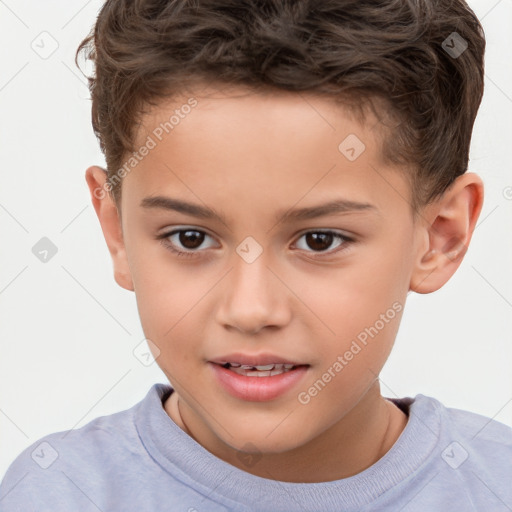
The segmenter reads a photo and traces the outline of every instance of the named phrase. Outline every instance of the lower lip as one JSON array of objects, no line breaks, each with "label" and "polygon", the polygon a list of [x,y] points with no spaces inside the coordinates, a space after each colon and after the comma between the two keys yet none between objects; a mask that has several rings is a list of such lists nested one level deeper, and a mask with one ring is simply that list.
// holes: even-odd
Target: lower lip
[{"label": "lower lip", "polygon": [[260,402],[273,400],[284,394],[298,384],[308,370],[308,366],[301,366],[281,374],[267,377],[246,377],[238,374],[215,363],[209,363],[213,370],[218,381],[225,390],[235,397],[243,400]]}]

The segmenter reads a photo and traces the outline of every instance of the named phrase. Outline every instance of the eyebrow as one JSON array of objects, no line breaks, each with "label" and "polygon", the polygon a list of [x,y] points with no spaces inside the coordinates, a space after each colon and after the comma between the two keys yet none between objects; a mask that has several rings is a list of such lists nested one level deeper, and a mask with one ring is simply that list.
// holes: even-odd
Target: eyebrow
[{"label": "eyebrow", "polygon": [[[276,213],[275,221],[291,222],[296,221],[308,220],[332,214],[343,214],[368,211],[378,212],[378,210],[373,204],[359,202],[343,199],[337,199],[326,203],[309,207],[298,208],[289,210],[282,210]],[[217,220],[226,225],[225,216],[208,207],[165,196],[151,196],[143,199],[140,204],[141,207],[149,209],[161,209],[170,210],[200,218]]]}]

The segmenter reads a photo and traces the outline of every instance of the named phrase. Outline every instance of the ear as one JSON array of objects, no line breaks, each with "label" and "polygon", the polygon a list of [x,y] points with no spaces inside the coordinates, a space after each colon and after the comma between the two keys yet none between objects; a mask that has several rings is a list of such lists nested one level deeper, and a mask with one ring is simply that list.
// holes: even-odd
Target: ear
[{"label": "ear", "polygon": [[483,205],[483,183],[479,176],[473,173],[465,173],[457,178],[441,198],[426,207],[421,217],[427,222],[425,237],[428,241],[420,251],[411,276],[410,290],[420,293],[430,293],[439,289],[450,279],[461,263],[468,247]]},{"label": "ear", "polygon": [[117,208],[109,192],[109,185],[107,182],[107,172],[103,168],[96,166],[91,166],[86,171],[85,177],[89,188],[93,205],[97,215],[110,253],[113,261],[115,281],[122,287],[130,291],[134,291],[133,283],[129,267],[124,243],[120,216]]}]

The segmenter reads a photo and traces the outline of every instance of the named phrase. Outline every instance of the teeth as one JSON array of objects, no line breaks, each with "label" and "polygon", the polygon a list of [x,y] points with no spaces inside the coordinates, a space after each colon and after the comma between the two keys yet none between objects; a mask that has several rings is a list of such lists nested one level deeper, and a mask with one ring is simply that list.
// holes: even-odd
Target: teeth
[{"label": "teeth", "polygon": [[275,365],[273,364],[269,364],[267,365],[263,365],[255,366],[256,369],[262,371],[266,371],[271,370],[273,369]]},{"label": "teeth", "polygon": [[[249,365],[241,365],[241,368],[246,370],[250,370],[255,369],[259,371],[269,371],[273,369],[275,367],[281,366],[282,368],[282,365],[273,364],[269,364],[267,365],[259,365],[255,366]],[[232,367],[234,365],[230,363]]]},{"label": "teeth", "polygon": [[268,371],[250,371],[243,374],[249,377],[268,377],[270,376],[272,372]]},{"label": "teeth", "polygon": [[259,365],[256,366],[237,363],[225,362],[220,364],[225,368],[230,370],[240,375],[251,377],[268,377],[281,374],[291,370],[296,365],[292,364],[276,363],[275,364]]},{"label": "teeth", "polygon": [[239,363],[223,363],[222,365],[227,367],[229,364],[229,367],[241,368],[247,370],[255,369],[261,371],[269,371],[273,369],[283,369],[281,368],[289,369],[293,368],[294,364],[285,364],[279,363],[264,365],[242,365]]},{"label": "teeth", "polygon": [[234,372],[240,375],[251,377],[268,377],[281,374],[291,370],[291,368],[295,365],[291,364],[273,364],[256,366],[246,365],[242,365],[234,363],[229,363],[229,369]]}]

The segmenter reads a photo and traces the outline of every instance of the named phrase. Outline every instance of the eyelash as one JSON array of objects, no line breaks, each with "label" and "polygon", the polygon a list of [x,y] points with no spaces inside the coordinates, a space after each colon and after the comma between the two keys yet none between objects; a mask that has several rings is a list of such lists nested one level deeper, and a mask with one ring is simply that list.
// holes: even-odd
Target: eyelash
[{"label": "eyelash", "polygon": [[[311,230],[301,234],[299,239],[309,234],[313,233],[317,234],[319,233],[332,235],[340,240],[342,243],[336,250],[332,251],[312,252],[318,256],[313,256],[313,258],[320,258],[326,255],[331,256],[334,254],[348,250],[355,241],[354,239],[340,233],[330,230]],[[167,239],[173,235],[188,231],[192,231],[209,236],[206,232],[193,228],[187,228],[185,229],[179,229],[159,235],[156,238],[161,241],[162,245],[179,257],[196,257],[199,251],[197,250],[181,251],[177,249]]]}]

